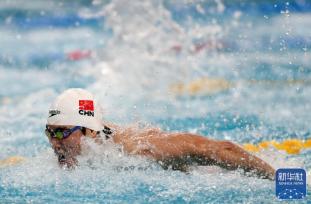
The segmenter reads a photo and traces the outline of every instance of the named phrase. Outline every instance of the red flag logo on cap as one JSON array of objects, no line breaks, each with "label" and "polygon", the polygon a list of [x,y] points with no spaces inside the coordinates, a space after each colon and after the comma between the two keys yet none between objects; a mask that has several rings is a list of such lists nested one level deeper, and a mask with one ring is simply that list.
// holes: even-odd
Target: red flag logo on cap
[{"label": "red flag logo on cap", "polygon": [[93,116],[94,118],[94,105],[93,100],[79,100],[79,114],[82,115]]},{"label": "red flag logo on cap", "polygon": [[94,111],[94,105],[92,100],[79,100],[79,110],[92,111]]}]

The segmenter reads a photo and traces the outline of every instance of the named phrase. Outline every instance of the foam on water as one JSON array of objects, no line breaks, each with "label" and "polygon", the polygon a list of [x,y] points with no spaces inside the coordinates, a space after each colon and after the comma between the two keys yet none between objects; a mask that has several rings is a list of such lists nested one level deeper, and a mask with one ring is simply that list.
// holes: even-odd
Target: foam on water
[{"label": "foam on water", "polygon": [[[211,202],[225,201],[230,202],[231,198],[236,202],[242,201],[246,199],[250,202],[256,201],[276,201],[272,196],[268,198],[259,198],[266,194],[273,194],[273,186],[270,181],[250,177],[246,177],[237,172],[226,171],[215,167],[194,167],[188,174],[176,171],[165,171],[155,164],[143,158],[132,156],[126,156],[115,147],[106,143],[103,146],[96,144],[91,140],[86,139],[84,143],[87,147],[83,150],[86,153],[78,158],[80,164],[74,171],[70,171],[59,168],[55,157],[50,149],[42,152],[41,154],[28,159],[28,161],[18,166],[5,169],[2,173],[1,189],[18,189],[17,194],[25,197],[15,199],[15,202],[24,200],[29,202],[39,196],[41,201],[49,201],[56,202],[68,199],[72,202],[77,201],[99,201],[104,198],[106,202],[113,201],[134,201],[143,202],[176,201],[186,202],[195,201],[202,202],[202,195],[205,201],[213,201]],[[271,161],[276,158],[280,161],[281,157],[276,153],[272,159],[270,151],[269,156]],[[297,163],[287,160],[286,165],[290,163],[297,168]],[[15,192],[5,191],[4,194],[10,195]]]},{"label": "foam on water", "polygon": [[[173,201],[181,196],[181,201],[186,201],[197,200],[200,194],[204,194],[217,193],[223,184],[226,184],[224,191],[230,191],[235,188],[231,183],[237,182],[246,184],[249,189],[245,187],[240,188],[238,192],[259,188],[264,192],[271,191],[270,182],[263,180],[244,177],[235,172],[224,172],[220,169],[204,168],[195,169],[188,174],[180,172],[162,170],[160,167],[142,158],[125,156],[121,153],[109,148],[96,147],[96,144],[87,144],[92,146],[92,152],[88,152],[85,156],[79,158],[80,166],[73,171],[63,170],[58,167],[56,159],[51,150],[45,151],[42,154],[32,158],[27,162],[19,166],[6,169],[3,173],[1,188],[5,189],[10,188],[18,189],[30,200],[33,194],[40,195],[46,193],[48,195],[42,199],[55,201],[62,199],[68,195],[75,200],[77,195],[86,199],[91,196],[96,200],[101,198],[117,200],[123,200],[122,196],[129,200],[134,199],[142,202],[146,199],[150,202],[169,200]],[[47,192],[48,188],[56,197]],[[143,192],[142,197],[138,196]],[[224,199],[223,196],[217,199]]]}]

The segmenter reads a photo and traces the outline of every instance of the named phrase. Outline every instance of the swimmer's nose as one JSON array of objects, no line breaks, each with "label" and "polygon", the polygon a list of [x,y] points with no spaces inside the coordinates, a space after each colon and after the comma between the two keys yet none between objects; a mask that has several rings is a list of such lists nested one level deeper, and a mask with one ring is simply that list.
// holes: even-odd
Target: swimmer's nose
[{"label": "swimmer's nose", "polygon": [[64,154],[65,153],[64,148],[60,147],[62,146],[56,146],[58,147],[54,147],[54,150],[56,154]]},{"label": "swimmer's nose", "polygon": [[58,142],[54,142],[51,144],[53,149],[56,150],[60,149],[62,146],[61,142],[57,141]]},{"label": "swimmer's nose", "polygon": [[60,162],[64,162],[66,160],[67,154],[68,154],[62,146],[56,146],[58,147],[54,147],[54,151],[58,158],[59,163]]}]

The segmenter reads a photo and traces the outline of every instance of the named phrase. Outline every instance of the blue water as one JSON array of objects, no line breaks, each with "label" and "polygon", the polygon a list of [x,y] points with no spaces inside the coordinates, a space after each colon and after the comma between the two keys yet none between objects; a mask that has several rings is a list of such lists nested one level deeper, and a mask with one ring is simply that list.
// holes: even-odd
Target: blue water
[{"label": "blue water", "polygon": [[[176,171],[165,171],[155,164],[142,158],[132,157],[117,153],[109,153],[107,145],[103,148],[90,143],[95,151],[79,158],[80,165],[74,172],[60,169],[43,133],[49,105],[58,94],[67,88],[80,87],[90,90],[100,99],[105,111],[105,119],[120,124],[139,123],[157,126],[169,131],[184,131],[201,134],[212,138],[231,140],[239,144],[260,142],[273,139],[279,141],[290,138],[306,139],[311,138],[310,117],[311,77],[311,7],[309,1],[235,1],[195,1],[191,3],[184,1],[151,1],[130,3],[121,0],[107,1],[44,1],[32,0],[22,4],[3,1],[0,5],[0,160],[15,155],[27,157],[27,161],[19,165],[0,169],[0,203],[199,203],[279,203],[274,194],[274,182],[241,175],[240,171],[230,172],[211,167],[194,168],[189,174]],[[207,93],[176,95],[169,87],[180,82],[187,83],[203,77],[223,79],[235,84],[231,88],[211,94]],[[275,167],[302,167],[310,171],[311,156],[309,148],[298,155],[288,155],[281,151],[267,150],[258,155]],[[70,60],[68,56],[76,51],[91,51],[92,55],[79,60]],[[311,200],[309,187],[308,197],[301,203],[306,203]],[[194,50],[202,44],[207,46],[200,50]],[[299,82],[290,83],[291,79]]]}]

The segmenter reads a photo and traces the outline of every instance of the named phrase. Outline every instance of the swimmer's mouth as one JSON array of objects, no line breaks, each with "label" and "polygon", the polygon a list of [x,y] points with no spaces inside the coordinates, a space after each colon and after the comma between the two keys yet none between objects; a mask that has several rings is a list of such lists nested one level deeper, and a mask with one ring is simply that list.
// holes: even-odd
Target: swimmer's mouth
[{"label": "swimmer's mouth", "polygon": [[59,165],[62,167],[65,166],[71,169],[72,168],[74,168],[78,163],[78,161],[72,156],[65,154],[65,152],[61,151],[55,151],[55,153],[57,156]]},{"label": "swimmer's mouth", "polygon": [[59,164],[63,164],[62,165],[66,163],[66,157],[64,155],[60,154],[58,156],[58,160]]},{"label": "swimmer's mouth", "polygon": [[63,155],[58,155],[58,162],[61,167],[66,167],[70,169],[76,168],[74,167],[78,165],[78,162],[76,158],[72,157],[67,157]]}]

